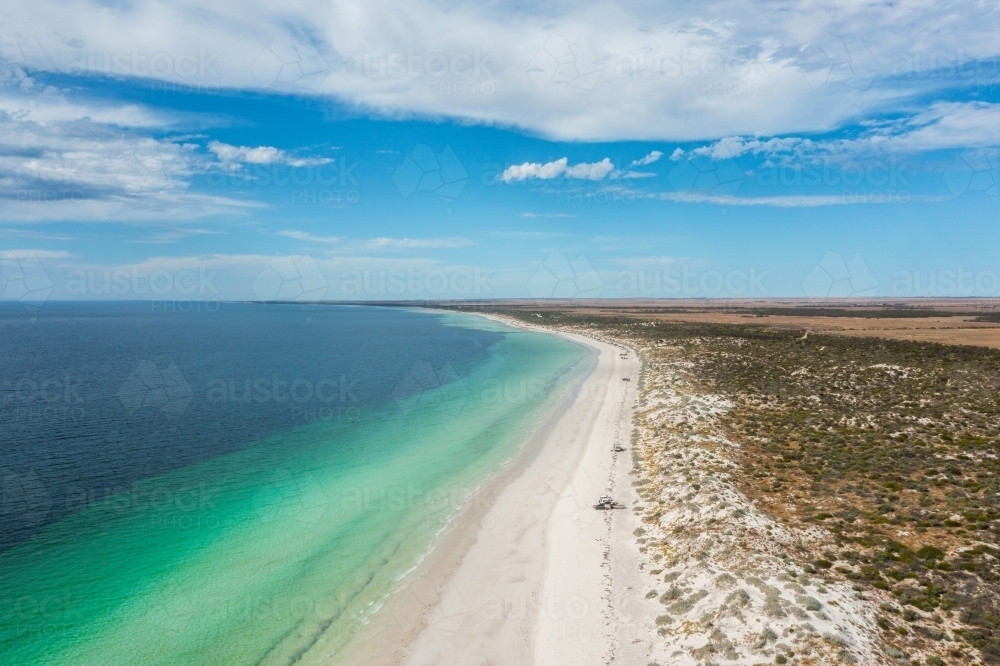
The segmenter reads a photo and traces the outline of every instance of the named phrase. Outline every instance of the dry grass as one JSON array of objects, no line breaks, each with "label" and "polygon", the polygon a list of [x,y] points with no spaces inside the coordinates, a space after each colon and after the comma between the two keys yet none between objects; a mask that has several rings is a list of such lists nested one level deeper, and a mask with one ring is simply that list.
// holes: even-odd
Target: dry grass
[{"label": "dry grass", "polygon": [[[805,576],[852,587],[860,595],[879,600],[877,622],[889,658],[899,661],[908,653],[929,664],[1000,663],[1000,399],[1000,352],[989,349],[870,338],[812,334],[763,326],[667,321],[661,317],[605,316],[534,312],[520,314],[534,323],[580,327],[628,342],[645,357],[644,382],[663,382],[668,364],[674,371],[667,384],[682,381],[728,406],[709,415],[698,412],[672,423],[646,422],[647,470],[668,469],[679,440],[698,440],[699,446],[732,463],[732,487],[792,536],[785,553],[799,563]],[[740,532],[739,520],[729,519],[734,534]],[[671,484],[693,483],[692,478],[672,479]],[[742,545],[753,546],[743,530]],[[648,500],[663,501],[651,490]]]}]

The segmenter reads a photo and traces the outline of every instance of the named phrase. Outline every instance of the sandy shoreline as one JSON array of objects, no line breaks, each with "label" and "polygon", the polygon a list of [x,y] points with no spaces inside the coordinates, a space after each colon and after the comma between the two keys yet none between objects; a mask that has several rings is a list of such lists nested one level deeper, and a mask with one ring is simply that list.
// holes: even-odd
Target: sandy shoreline
[{"label": "sandy shoreline", "polygon": [[[877,624],[878,609],[894,608],[890,593],[865,592],[814,567],[807,559],[808,545],[830,541],[822,526],[788,530],[740,491],[731,454],[743,445],[717,429],[717,419],[733,406],[720,396],[704,392],[689,374],[691,364],[677,346],[617,332],[610,342],[588,332],[538,328],[591,348],[594,367],[577,384],[573,393],[524,447],[526,453],[485,484],[481,495],[393,598],[352,644],[354,653],[319,663],[361,663],[410,666],[511,664],[570,665],[586,664],[667,665],[793,663],[812,665],[841,663],[896,664],[904,653],[883,642]],[[596,512],[592,506],[601,494],[612,494],[624,509]],[[627,449],[613,454],[616,439]]]},{"label": "sandy shoreline", "polygon": [[526,326],[519,322],[491,317],[509,325],[557,334],[594,351],[593,369],[577,383],[573,396],[557,410],[526,447],[526,453],[486,484],[422,563],[403,582],[370,624],[362,626],[346,652],[320,658],[321,646],[302,662],[429,665],[434,664],[606,664],[616,651],[614,598],[622,595],[613,584],[611,550],[635,550],[630,511],[596,511],[593,506],[601,494],[612,493],[630,503],[632,488],[627,481],[629,452],[613,453],[616,438],[627,448],[639,365],[636,355],[606,342],[580,334]]}]

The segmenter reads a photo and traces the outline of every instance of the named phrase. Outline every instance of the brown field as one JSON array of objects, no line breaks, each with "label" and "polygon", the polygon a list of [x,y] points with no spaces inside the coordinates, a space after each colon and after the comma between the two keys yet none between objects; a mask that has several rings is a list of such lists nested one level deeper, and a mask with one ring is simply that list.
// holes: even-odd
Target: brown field
[{"label": "brown field", "polygon": [[[912,299],[851,301],[791,299],[745,300],[584,300],[543,301],[515,300],[466,304],[455,302],[440,305],[461,309],[464,305],[480,311],[494,307],[503,310],[514,308],[522,312],[563,312],[567,314],[637,318],[652,321],[755,325],[778,330],[802,330],[810,333],[880,338],[1000,348],[1000,299]],[[993,321],[975,321],[979,317]]]}]

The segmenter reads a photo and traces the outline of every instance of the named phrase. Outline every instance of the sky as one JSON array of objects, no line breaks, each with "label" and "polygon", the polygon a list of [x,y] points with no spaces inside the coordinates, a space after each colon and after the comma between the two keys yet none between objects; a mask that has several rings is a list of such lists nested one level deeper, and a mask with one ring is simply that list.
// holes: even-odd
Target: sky
[{"label": "sky", "polygon": [[39,0],[0,7],[0,299],[33,306],[52,300],[149,299],[168,309],[226,300],[357,300],[531,298],[804,298],[1000,297],[1000,38],[1000,1],[804,2],[490,2],[245,2]]}]

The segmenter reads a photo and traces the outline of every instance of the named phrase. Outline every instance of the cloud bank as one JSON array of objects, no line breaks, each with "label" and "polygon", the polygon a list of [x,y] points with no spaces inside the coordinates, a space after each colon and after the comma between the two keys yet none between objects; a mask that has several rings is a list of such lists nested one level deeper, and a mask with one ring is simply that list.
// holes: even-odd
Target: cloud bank
[{"label": "cloud bank", "polygon": [[195,90],[242,89],[331,98],[364,111],[390,116],[448,117],[517,127],[558,140],[709,140],[731,135],[764,136],[827,131],[867,116],[911,108],[916,99],[942,98],[955,85],[973,89],[996,78],[995,66],[1000,53],[1000,16],[995,3],[973,0],[882,3],[788,0],[765,4],[712,0],[698,5],[597,1],[547,6],[454,4],[436,0],[352,2],[345,0],[303,0],[279,7],[261,0],[213,3],[210,9],[193,0],[139,0],[120,6],[96,0],[41,1],[7,7],[4,19],[9,35],[2,46],[7,70],[24,72],[23,87],[39,87],[47,72],[150,78]]}]

